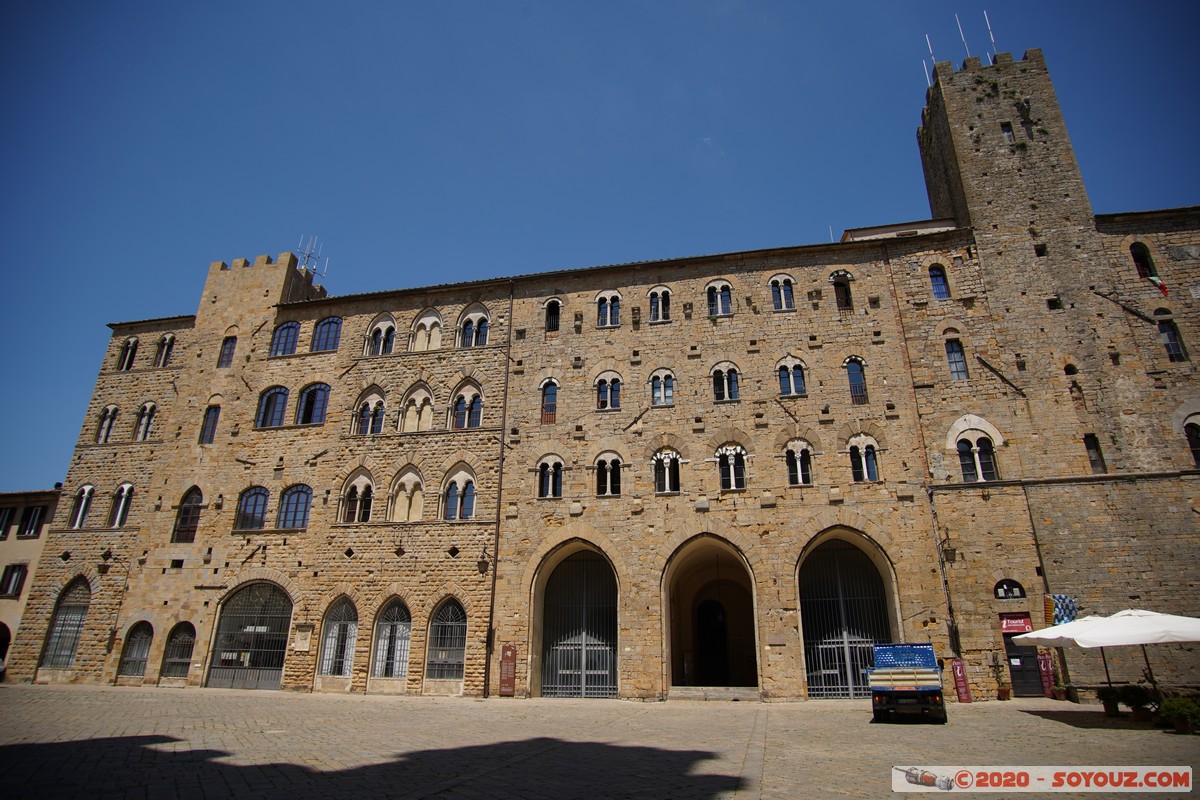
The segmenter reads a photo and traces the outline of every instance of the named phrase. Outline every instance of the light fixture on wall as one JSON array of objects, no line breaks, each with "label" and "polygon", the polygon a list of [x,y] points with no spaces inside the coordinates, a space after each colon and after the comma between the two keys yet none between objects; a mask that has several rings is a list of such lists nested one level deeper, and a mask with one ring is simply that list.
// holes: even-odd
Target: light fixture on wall
[{"label": "light fixture on wall", "polygon": [[489,567],[488,554],[486,544],[484,544],[478,561],[476,565],[481,575],[487,573]]}]

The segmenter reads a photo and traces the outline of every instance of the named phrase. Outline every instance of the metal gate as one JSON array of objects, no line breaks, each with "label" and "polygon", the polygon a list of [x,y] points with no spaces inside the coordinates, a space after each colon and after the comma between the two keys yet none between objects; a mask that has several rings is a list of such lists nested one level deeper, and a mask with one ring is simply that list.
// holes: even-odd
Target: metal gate
[{"label": "metal gate", "polygon": [[872,664],[873,644],[891,642],[883,580],[867,555],[850,543],[834,540],[818,547],[804,562],[800,570],[800,602],[809,695],[813,697],[863,697],[869,695],[866,671]]},{"label": "metal gate", "polygon": [[542,693],[546,697],[615,697],[617,693],[616,658],[617,626],[617,588],[614,574],[606,560],[596,552],[584,551],[570,556],[557,566],[548,581],[544,595]]},{"label": "metal gate", "polygon": [[293,603],[282,589],[270,583],[256,583],[239,590],[223,604],[217,632],[214,640],[208,686],[222,688],[278,689],[280,685]]}]

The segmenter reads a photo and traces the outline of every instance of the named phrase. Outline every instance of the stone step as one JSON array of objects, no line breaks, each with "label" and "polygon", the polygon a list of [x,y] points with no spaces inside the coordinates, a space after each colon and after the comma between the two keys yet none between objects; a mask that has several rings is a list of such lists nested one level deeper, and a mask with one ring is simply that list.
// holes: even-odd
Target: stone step
[{"label": "stone step", "polygon": [[710,687],[672,686],[669,692],[668,699],[673,700],[742,702],[760,702],[759,690],[755,687]]}]

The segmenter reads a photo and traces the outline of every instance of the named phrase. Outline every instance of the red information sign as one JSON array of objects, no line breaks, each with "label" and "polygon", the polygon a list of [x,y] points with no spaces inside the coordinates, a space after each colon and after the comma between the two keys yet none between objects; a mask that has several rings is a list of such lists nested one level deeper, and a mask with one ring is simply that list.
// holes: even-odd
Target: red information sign
[{"label": "red information sign", "polygon": [[965,665],[962,658],[952,658],[952,671],[954,679],[957,696],[959,702],[968,703],[972,702],[970,691],[965,672]]},{"label": "red information sign", "polygon": [[1029,612],[1001,612],[999,616],[1001,624],[1001,631],[1005,634],[1016,634],[1032,632],[1033,628]]},{"label": "red information sign", "polygon": [[1052,657],[1049,652],[1039,652],[1038,657],[1038,663],[1040,676],[1043,688],[1044,696],[1048,698],[1053,697],[1054,674]]},{"label": "red information sign", "polygon": [[500,669],[500,696],[511,697],[515,695],[516,649],[515,645],[503,645]]}]

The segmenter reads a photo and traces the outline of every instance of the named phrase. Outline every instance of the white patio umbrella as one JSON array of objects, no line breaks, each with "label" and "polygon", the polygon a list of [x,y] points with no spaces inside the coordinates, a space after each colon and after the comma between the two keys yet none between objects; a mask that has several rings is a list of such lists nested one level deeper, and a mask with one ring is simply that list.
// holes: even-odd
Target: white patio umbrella
[{"label": "white patio umbrella", "polygon": [[[1098,615],[1091,615],[1065,623],[1056,625],[1012,637],[1015,643],[1023,645],[1039,645],[1049,647],[1061,647],[1079,644],[1077,637],[1082,636],[1102,623],[1106,622],[1109,618]],[[1102,646],[1101,653],[1108,683],[1112,684],[1106,657]]]},{"label": "white patio umbrella", "polygon": [[1097,647],[1137,645],[1141,647],[1146,666],[1147,677],[1157,693],[1158,689],[1145,648],[1146,644],[1178,643],[1200,641],[1200,619],[1185,616],[1165,614],[1138,609],[1126,609],[1104,619],[1102,624],[1090,626],[1075,637],[1075,643],[1082,647],[1092,648]]}]

